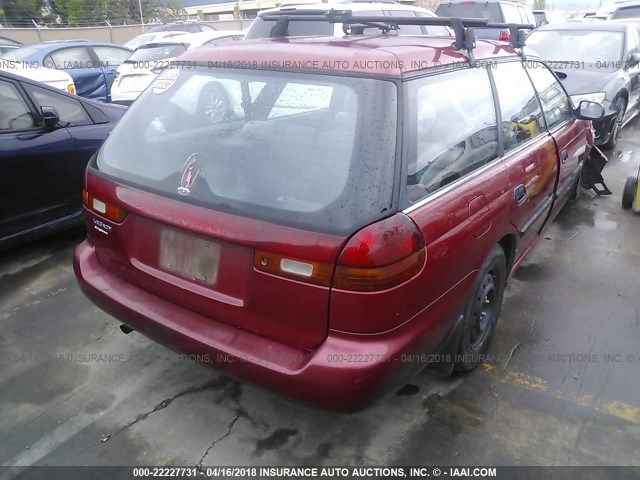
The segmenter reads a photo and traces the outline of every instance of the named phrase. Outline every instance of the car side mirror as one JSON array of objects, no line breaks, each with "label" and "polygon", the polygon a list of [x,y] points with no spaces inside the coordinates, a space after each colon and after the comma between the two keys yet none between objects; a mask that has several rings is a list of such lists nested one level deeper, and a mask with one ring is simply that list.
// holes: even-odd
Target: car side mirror
[{"label": "car side mirror", "polygon": [[629,58],[627,63],[627,67],[630,68],[637,66],[640,62],[640,53],[635,53],[629,54]]},{"label": "car side mirror", "polygon": [[580,102],[577,113],[578,114],[578,118],[586,120],[598,120],[602,118],[604,114],[604,109],[601,104],[585,100]]},{"label": "car side mirror", "polygon": [[539,26],[542,26],[547,25],[550,23],[546,20],[543,20],[541,21]]},{"label": "car side mirror", "polygon": [[43,106],[41,109],[44,130],[51,131],[55,129],[58,124],[60,120],[59,115],[57,111],[54,107],[47,106]]}]

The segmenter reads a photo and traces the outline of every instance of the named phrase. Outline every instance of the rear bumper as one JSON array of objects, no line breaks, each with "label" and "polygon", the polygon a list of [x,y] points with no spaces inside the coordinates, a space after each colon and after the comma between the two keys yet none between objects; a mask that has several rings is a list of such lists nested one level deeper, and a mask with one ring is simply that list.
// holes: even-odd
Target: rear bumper
[{"label": "rear bumper", "polygon": [[415,326],[408,328],[402,327],[391,332],[377,335],[362,335],[331,331],[321,345],[313,351],[300,350],[225,324],[176,305],[120,279],[102,267],[89,240],[85,240],[75,251],[74,270],[83,292],[100,307],[127,325],[155,341],[175,351],[190,355],[188,359],[209,365],[246,381],[306,403],[333,410],[353,411],[402,383],[426,366],[424,355],[419,358],[416,354],[425,346],[424,338],[431,338],[428,331],[416,336]]}]

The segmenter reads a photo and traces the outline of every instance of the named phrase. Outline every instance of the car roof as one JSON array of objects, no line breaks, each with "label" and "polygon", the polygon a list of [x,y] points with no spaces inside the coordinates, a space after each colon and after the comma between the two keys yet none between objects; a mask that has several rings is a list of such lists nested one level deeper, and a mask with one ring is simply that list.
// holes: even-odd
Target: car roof
[{"label": "car roof", "polygon": [[[251,69],[254,65],[264,65],[273,70],[315,70],[358,73],[365,75],[401,76],[433,67],[469,61],[466,52],[455,49],[452,45],[452,37],[379,35],[375,36],[364,36],[356,35],[341,37],[295,37],[260,39],[238,42],[229,45],[204,47],[187,51],[180,59],[215,66],[218,62],[222,66],[247,64]],[[475,58],[479,60],[493,60],[516,56],[516,51],[507,43],[478,39],[474,53]]]},{"label": "car roof", "polygon": [[618,22],[613,20],[611,21],[589,22],[575,22],[551,24],[544,25],[537,28],[536,31],[557,30],[585,30],[608,31],[625,31],[630,26],[627,24]]},{"label": "car roof", "polygon": [[258,12],[258,16],[277,13],[289,14],[302,11],[328,11],[332,9],[347,9],[355,12],[364,11],[370,11],[376,8],[388,10],[417,11],[433,15],[431,11],[423,8],[410,5],[396,3],[376,2],[355,2],[343,1],[345,2],[321,3],[315,3],[295,5],[283,5],[277,8],[266,9]]}]

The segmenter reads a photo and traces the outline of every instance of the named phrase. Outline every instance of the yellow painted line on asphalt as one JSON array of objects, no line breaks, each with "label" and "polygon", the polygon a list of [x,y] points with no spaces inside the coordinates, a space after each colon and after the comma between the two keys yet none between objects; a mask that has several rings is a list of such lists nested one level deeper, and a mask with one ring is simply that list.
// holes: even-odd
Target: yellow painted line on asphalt
[{"label": "yellow painted line on asphalt", "polygon": [[500,381],[507,384],[512,384],[526,388],[544,392],[548,391],[548,383],[541,378],[537,377],[533,377],[523,373],[510,371],[498,373],[496,370],[501,370],[495,365],[485,363],[482,366],[486,371],[497,375]]},{"label": "yellow painted line on asphalt", "polygon": [[496,377],[501,383],[513,385],[532,390],[549,393],[556,398],[567,401],[574,401],[578,404],[587,407],[592,408],[602,413],[613,416],[626,422],[640,425],[640,408],[634,406],[623,402],[616,401],[612,401],[596,404],[592,395],[586,394],[581,395],[574,400],[567,398],[561,391],[549,392],[549,384],[543,379],[539,377],[531,376],[521,372],[509,371],[504,372],[496,365],[486,363],[481,366],[489,374]]}]

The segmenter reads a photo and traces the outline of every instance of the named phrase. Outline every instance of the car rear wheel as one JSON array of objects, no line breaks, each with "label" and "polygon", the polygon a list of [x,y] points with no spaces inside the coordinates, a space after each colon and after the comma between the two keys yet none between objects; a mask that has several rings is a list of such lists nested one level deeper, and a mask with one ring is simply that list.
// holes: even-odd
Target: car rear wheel
[{"label": "car rear wheel", "polygon": [[637,189],[637,177],[632,176],[627,178],[623,189],[622,200],[622,207],[625,209],[629,209],[632,207],[635,196]]},{"label": "car rear wheel", "polygon": [[470,371],[483,362],[483,358],[488,348],[500,313],[506,282],[506,258],[503,250],[499,245],[495,245],[492,249],[484,263],[475,281],[463,313],[464,317],[461,337],[454,369],[460,372]]},{"label": "car rear wheel", "polygon": [[622,127],[622,123],[626,112],[627,103],[624,98],[619,98],[616,102],[616,117],[614,122],[612,128],[609,139],[604,146],[606,148],[611,149],[615,147],[620,131]]},{"label": "car rear wheel", "polygon": [[213,125],[220,123],[229,118],[232,110],[229,98],[225,89],[219,82],[210,82],[201,91],[198,101],[198,105],[201,117],[205,123]]}]

